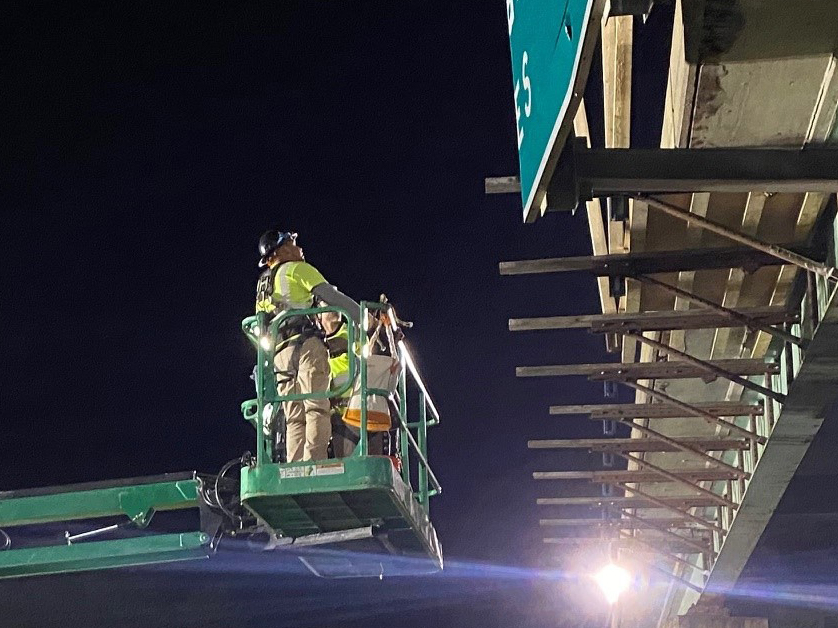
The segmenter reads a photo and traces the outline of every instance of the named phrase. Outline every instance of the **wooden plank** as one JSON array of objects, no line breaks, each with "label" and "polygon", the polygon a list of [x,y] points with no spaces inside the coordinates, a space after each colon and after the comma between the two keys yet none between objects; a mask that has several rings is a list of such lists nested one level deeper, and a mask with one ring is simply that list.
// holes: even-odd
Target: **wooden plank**
[{"label": "wooden plank", "polygon": [[[604,143],[607,148],[630,148],[633,27],[633,16],[610,17],[602,24],[601,35],[603,77]],[[608,220],[608,239],[609,253],[626,253],[630,245],[630,231],[629,226],[635,203],[630,199],[628,221]],[[632,292],[627,291],[626,295],[619,298],[618,311],[637,311],[639,307],[639,287]],[[635,342],[633,338],[623,338],[622,343],[622,361],[633,361],[635,350]],[[635,244],[635,251],[641,248]]]},{"label": "wooden plank", "polygon": [[[599,255],[608,254],[608,243],[606,238],[600,198],[596,197],[586,203],[586,209],[593,254]],[[605,277],[598,277],[597,282],[600,299],[601,312],[606,313],[616,312],[616,300],[610,297],[609,280]],[[574,119],[574,132],[577,137],[585,137],[590,148],[590,136],[584,100],[583,99]]]},{"label": "wooden plank", "polygon": [[[694,93],[696,78],[696,66],[686,62],[684,43],[684,27],[681,11],[681,0],[676,0],[672,44],[670,50],[669,79],[667,82],[660,148],[687,148],[691,121],[692,95]],[[648,205],[635,200],[630,208],[629,250],[635,252],[644,251],[647,245]],[[630,278],[626,283],[625,311],[636,312],[640,310],[643,289],[642,284]],[[634,361],[636,352],[636,340],[624,343],[622,357],[623,362]],[[643,345],[640,351],[640,361],[651,361],[654,353],[650,347]],[[638,390],[635,395],[635,402],[646,403],[647,394]]]},{"label": "wooden plank", "polygon": [[[528,449],[588,449],[592,451],[653,452],[675,452],[680,450],[671,444],[650,438],[595,438],[591,439],[552,439],[532,440],[528,441]],[[746,450],[749,446],[748,441],[743,439],[717,438],[711,438],[690,436],[677,438],[678,442],[685,444],[693,448],[709,451]]]},{"label": "wooden plank", "polygon": [[521,191],[520,180],[519,176],[504,176],[500,177],[486,177],[484,180],[484,192],[487,194],[495,194],[518,193]]},{"label": "wooden plank", "polygon": [[[586,376],[601,379],[613,379],[617,380],[706,378],[709,372],[693,363],[681,361],[665,361],[663,362],[635,363],[599,363],[516,367],[516,377],[570,376]],[[740,376],[752,376],[778,372],[778,365],[757,359],[708,360],[710,365]]]},{"label": "wooden plank", "polygon": [[819,192],[809,192],[804,195],[795,224],[794,235],[794,241],[802,241],[807,239],[818,218],[819,218],[829,199],[829,195]]},{"label": "wooden plank", "polygon": [[[602,404],[582,405],[550,406],[549,411],[551,415],[574,415],[587,414],[594,419],[646,419],[669,418],[702,418],[700,417],[686,417],[683,409],[668,403],[649,403],[645,404],[630,403],[626,404]],[[762,415],[764,407],[760,404],[751,404],[736,402],[706,402],[690,404],[700,409],[720,417]]]},{"label": "wooden plank", "polygon": [[628,148],[630,144],[632,58],[633,36],[633,16],[615,16],[609,18],[602,24],[601,31],[602,62],[603,68],[603,99],[605,130],[605,146],[610,147]]},{"label": "wooden plank", "polygon": [[[660,331],[676,329],[708,329],[724,327],[742,327],[740,323],[707,308],[679,311],[652,311],[633,314],[627,313],[541,317],[508,319],[509,331],[522,331],[564,329],[590,329],[598,333],[629,331]],[[799,315],[779,306],[773,307],[745,308],[738,311],[767,325],[776,325],[799,320]]]},{"label": "wooden plank", "polygon": [[[756,237],[766,201],[766,194],[759,192],[750,192],[748,196],[739,231],[744,234],[752,237]],[[742,288],[746,275],[743,268],[731,268],[729,274],[722,302],[723,306],[734,310],[739,304]],[[710,357],[721,357],[727,354],[728,343],[731,337],[731,329],[726,327],[717,329],[711,346]],[[741,339],[741,332],[736,335]]]},{"label": "wooden plank", "polygon": [[[640,482],[663,483],[672,481],[653,471],[635,470],[601,470],[597,471],[550,471],[532,472],[533,480],[556,480],[563,481],[586,480],[596,483]],[[708,468],[696,469],[672,471],[678,478],[690,482],[731,480],[737,479],[738,475],[724,469]]]},{"label": "wooden plank", "polygon": [[[754,268],[780,265],[785,262],[769,254],[747,247],[733,247],[729,248],[701,249],[606,255],[584,256],[499,262],[499,272],[503,276],[586,271],[602,276],[630,276],[636,274],[647,274],[706,269],[741,267]],[[788,245],[780,245],[806,257],[817,257],[814,251]]]},{"label": "wooden plank", "polygon": [[682,0],[676,0],[674,15],[672,42],[670,51],[669,76],[667,83],[661,139],[661,148],[679,148],[688,147],[691,122],[691,113],[696,83],[697,66],[686,61],[685,32],[682,9]]},{"label": "wooden plank", "polygon": [[[696,193],[691,196],[689,208],[689,212],[702,217],[706,217],[709,205],[710,194],[706,193]],[[695,248],[700,246],[704,230],[698,226],[688,223],[686,229],[685,248]],[[694,292],[696,270],[689,270],[678,273],[677,287],[688,292]],[[686,350],[685,337],[683,330],[674,330],[670,336],[670,344],[676,348]],[[674,310],[688,310],[691,306],[690,301],[679,296],[675,297]]]}]

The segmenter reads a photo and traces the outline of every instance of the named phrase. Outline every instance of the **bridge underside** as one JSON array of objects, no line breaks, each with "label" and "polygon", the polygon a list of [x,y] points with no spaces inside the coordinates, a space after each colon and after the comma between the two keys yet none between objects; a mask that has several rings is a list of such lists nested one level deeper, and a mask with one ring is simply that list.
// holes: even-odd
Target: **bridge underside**
[{"label": "bridge underside", "polygon": [[[732,590],[824,420],[838,393],[838,295],[828,269],[837,265],[836,193],[801,190],[791,193],[742,192],[682,193],[656,197],[674,212],[633,198],[624,217],[614,210],[603,221],[604,202],[587,202],[594,258],[562,267],[559,259],[502,264],[502,274],[588,270],[597,273],[603,314],[571,317],[541,311],[540,318],[510,320],[510,330],[586,329],[603,335],[621,365],[531,366],[519,370],[519,376],[585,376],[632,389],[638,411],[597,406],[552,407],[550,413],[624,424],[631,430],[618,433],[651,445],[577,443],[614,467],[584,478],[603,487],[603,496],[590,504],[604,512],[600,525],[578,524],[561,516],[562,499],[539,500],[554,510],[540,522],[552,532],[545,541],[558,546],[611,538],[621,554],[667,581],[624,609],[626,622],[660,622],[686,611],[703,593]],[[837,4],[825,1],[806,4],[744,0],[719,12],[715,2],[676,2],[661,148],[741,148],[838,146]],[[602,30],[606,147],[630,147],[632,18],[610,18]],[[785,259],[764,260],[772,244],[784,250],[805,248],[815,265],[804,268]],[[756,241],[736,262],[721,263],[736,243],[724,231]],[[616,256],[629,270],[620,277],[598,270],[603,255]],[[569,441],[533,441],[531,448],[572,447]],[[677,210],[723,227],[715,230],[679,217]],[[543,469],[536,480],[580,480]],[[584,107],[576,118],[576,135],[588,135]],[[697,263],[701,251],[718,252],[717,264]],[[765,366],[760,373],[749,371],[754,361]],[[714,448],[712,439],[732,441]]]}]

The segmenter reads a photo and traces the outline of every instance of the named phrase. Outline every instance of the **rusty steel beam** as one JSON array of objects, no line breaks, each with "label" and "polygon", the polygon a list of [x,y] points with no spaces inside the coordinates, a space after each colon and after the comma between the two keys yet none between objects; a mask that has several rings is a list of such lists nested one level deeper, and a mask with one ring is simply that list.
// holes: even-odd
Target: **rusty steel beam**
[{"label": "rusty steel beam", "polygon": [[[603,420],[624,418],[629,419],[651,419],[688,418],[692,416],[680,407],[670,403],[628,403],[620,404],[562,405],[549,406],[550,415],[580,415],[589,414],[590,418]],[[693,403],[694,407],[719,417],[752,416],[759,416],[763,414],[763,405],[721,401],[715,402]]]},{"label": "rusty steel beam", "polygon": [[[663,442],[659,440],[632,438],[591,438],[589,439],[541,439],[528,441],[528,449],[588,449],[594,452],[608,451],[649,452],[677,452],[680,448],[668,442]],[[748,441],[740,439],[725,439],[713,437],[687,436],[679,438],[680,442],[697,449],[708,451],[744,450],[748,448]]]},{"label": "rusty steel beam", "polygon": [[685,537],[672,531],[667,527],[657,524],[631,513],[625,513],[625,515],[648,528],[656,530],[668,538],[676,540],[689,546],[701,553],[708,553],[712,551],[710,543],[707,539],[701,540],[693,538]]},{"label": "rusty steel beam", "polygon": [[[733,319],[718,312],[704,309],[602,314],[521,318],[508,319],[509,331],[521,331],[567,329],[588,329],[595,333],[619,333],[631,331],[655,331],[705,329],[746,326],[742,321]],[[741,314],[764,325],[773,325],[799,322],[800,318],[799,313],[791,312],[780,306],[740,309]]]},{"label": "rusty steel beam", "polygon": [[644,392],[653,397],[666,402],[671,403],[680,407],[691,414],[704,418],[708,422],[712,424],[718,425],[747,438],[755,440],[763,445],[767,440],[767,438],[720,418],[695,406],[677,399],[667,394],[650,387],[632,382],[620,382],[636,390]]},{"label": "rusty steel beam", "polygon": [[838,269],[816,261],[780,245],[767,243],[745,234],[738,232],[718,223],[651,196],[642,195],[635,198],[669,215],[701,227],[707,230],[745,245],[763,253],[771,255],[785,263],[791,264],[808,271],[812,272],[829,280],[838,281]]},{"label": "rusty steel beam", "polygon": [[[703,551],[698,551],[693,548],[689,551],[677,551],[677,549],[672,547],[668,548],[673,552],[667,552],[654,544],[645,540],[632,536],[622,530],[619,533],[623,539],[631,539],[637,545],[644,547],[649,552],[660,555],[668,560],[685,565],[700,572],[705,575],[710,574],[708,571],[697,566],[691,562],[672,553],[676,551],[681,554],[703,554],[707,552]],[[630,551],[639,551],[629,547]]]},{"label": "rusty steel beam", "polygon": [[635,274],[630,277],[645,284],[658,287],[674,295],[714,311],[739,323],[752,331],[763,331],[786,342],[790,342],[799,346],[806,346],[807,341],[781,329],[763,323],[756,319],[751,318],[736,310],[731,309],[677,287],[644,274]]},{"label": "rusty steel beam", "polygon": [[[716,503],[702,496],[694,495],[664,496],[656,498],[654,502],[641,496],[622,495],[624,496],[585,496],[537,498],[536,505],[553,506],[589,506],[600,507],[609,505],[624,508],[639,508],[650,509],[675,507],[679,516],[686,517],[685,513],[677,509],[678,507],[687,508],[716,507]],[[661,507],[662,503],[667,505]]]},{"label": "rusty steel beam", "polygon": [[[585,376],[599,380],[606,379],[618,381],[644,379],[670,379],[701,378],[706,376],[707,370],[687,361],[665,361],[663,362],[642,362],[574,364],[516,367],[516,375],[520,377],[569,376]],[[708,361],[713,366],[737,375],[759,375],[779,373],[779,366],[759,359],[725,359]]]},{"label": "rusty steel beam", "polygon": [[[545,537],[541,539],[543,543],[552,545],[577,546],[593,543],[603,543],[602,537],[588,536],[563,536],[561,537]],[[685,554],[699,554],[706,553],[707,549],[697,550],[689,545],[666,539],[655,539],[655,542],[674,552]],[[619,547],[628,548],[633,545],[643,545],[640,539],[629,536],[621,536],[621,538],[613,539],[615,538],[608,539],[609,542],[615,542]]]},{"label": "rusty steel beam", "polygon": [[726,469],[732,473],[737,474],[737,477],[751,477],[747,472],[710,455],[700,449],[695,447],[690,444],[678,439],[673,438],[631,420],[622,420],[621,418],[620,422],[646,435],[651,438],[670,445],[682,451],[693,455],[715,466]]},{"label": "rusty steel beam", "polygon": [[712,381],[718,376],[722,377],[747,389],[772,398],[780,402],[784,401],[784,395],[751,381],[746,378],[719,367],[708,361],[700,359],[690,354],[652,338],[648,338],[639,332],[626,332],[625,335],[635,338],[639,342],[656,349],[670,356],[689,362],[706,371],[711,379],[703,378],[707,381]]},{"label": "rusty steel beam", "polygon": [[[726,268],[743,268],[754,269],[768,265],[779,265],[785,263],[772,255],[746,247],[733,248],[705,248],[674,251],[659,251],[541,259],[499,262],[500,274],[504,276],[582,271],[591,272],[598,276],[630,277],[636,274],[661,273]],[[796,249],[802,254],[811,253],[810,249]]]},{"label": "rusty steel beam", "polygon": [[[704,528],[715,530],[721,534],[725,533],[724,528],[715,523],[708,521],[670,503],[663,498],[652,495],[636,487],[629,486],[624,483],[619,485],[623,489],[654,504],[675,514],[688,519]],[[699,496],[713,506],[718,506],[717,502],[705,496]]]},{"label": "rusty steel beam", "polygon": [[[695,529],[692,523],[683,518],[654,518],[642,517],[633,512],[629,509],[620,509],[620,513],[625,521],[635,525],[637,529],[653,528],[662,531],[671,531],[674,529],[689,530],[694,531]],[[708,537],[701,545],[712,552],[712,542]],[[628,526],[621,529],[633,529]],[[691,538],[691,540],[699,541],[700,539]]]},{"label": "rusty steel beam", "polygon": [[501,176],[499,177],[486,177],[484,180],[484,194],[520,193],[521,188],[519,176]]},{"label": "rusty steel beam", "polygon": [[[682,517],[678,518],[673,517],[661,518],[641,518],[634,515],[634,518],[615,518],[611,519],[593,518],[551,518],[539,519],[539,525],[543,527],[582,527],[587,528],[600,527],[628,529],[645,529],[654,525],[658,525],[673,529],[692,529],[695,525]],[[621,514],[628,515],[627,511]]]},{"label": "rusty steel beam", "polygon": [[[570,471],[549,471],[533,472],[532,477],[537,480],[562,480],[566,481],[579,480],[587,480],[594,483],[639,482],[685,481],[691,483],[706,481],[719,481],[739,478],[739,475],[723,469],[713,468],[703,468],[699,469],[679,470],[673,473],[679,480],[664,477],[655,471],[629,470]],[[627,458],[634,459],[630,454],[625,454]],[[695,487],[690,483],[690,488]],[[615,452],[622,456],[624,454]]]},{"label": "rusty steel beam", "polygon": [[[629,462],[633,462],[642,468],[648,469],[653,473],[666,480],[680,484],[685,487],[690,488],[733,509],[738,508],[738,504],[726,497],[717,494],[710,490],[698,485],[698,481],[687,478],[680,473],[675,473],[640,457],[623,452],[618,454]],[[724,479],[728,480],[733,479],[741,479],[745,477],[744,475],[738,475],[728,470],[728,474],[734,476],[733,478],[729,477]]]}]

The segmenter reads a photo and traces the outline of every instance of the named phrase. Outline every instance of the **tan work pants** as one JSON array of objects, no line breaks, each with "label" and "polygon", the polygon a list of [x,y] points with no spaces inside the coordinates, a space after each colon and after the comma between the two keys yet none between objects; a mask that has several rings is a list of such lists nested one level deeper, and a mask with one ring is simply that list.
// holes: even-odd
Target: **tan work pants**
[{"label": "tan work pants", "polygon": [[[287,462],[327,459],[327,448],[331,434],[330,415],[330,402],[328,398],[283,402],[283,408],[286,419],[286,434]],[[283,349],[275,356],[274,362],[279,375],[278,391],[280,395],[303,394],[328,391],[330,384],[330,374],[327,349],[323,341],[317,337],[309,337],[298,348],[296,357],[294,344]]]}]

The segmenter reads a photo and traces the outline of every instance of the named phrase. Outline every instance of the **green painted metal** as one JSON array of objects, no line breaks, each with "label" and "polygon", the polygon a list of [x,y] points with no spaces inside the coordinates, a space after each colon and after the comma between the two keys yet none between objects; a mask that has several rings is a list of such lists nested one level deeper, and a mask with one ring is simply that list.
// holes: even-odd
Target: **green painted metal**
[{"label": "green painted metal", "polygon": [[[366,456],[368,453],[368,399],[369,399],[367,391],[368,385],[368,371],[364,351],[362,351],[362,356],[360,367],[360,387],[361,391],[360,408],[360,439],[356,448],[358,456]],[[368,307],[366,302],[361,302],[360,320],[366,322],[368,317],[369,312]]]},{"label": "green painted metal", "polygon": [[166,534],[112,540],[83,542],[70,545],[57,545],[8,550],[0,552],[0,579],[4,578],[63,573],[90,570],[163,563],[207,557],[208,535],[202,532]]},{"label": "green painted metal", "polygon": [[60,521],[87,519],[117,515],[126,515],[136,526],[143,527],[148,524],[153,512],[198,507],[198,478],[192,479],[97,488],[82,490],[67,486],[67,490],[43,494],[15,496],[15,493],[0,493],[0,528]]},{"label": "green painted metal", "polygon": [[512,63],[512,78],[524,220],[530,221],[536,218],[559,153],[572,127],[572,120],[581,98],[598,35],[604,0],[506,0],[508,30]]},{"label": "green painted metal", "polygon": [[385,534],[388,540],[388,551],[402,557],[417,559],[417,569],[422,572],[442,567],[441,549],[427,512],[395,469],[389,457],[365,456],[318,462],[263,465],[259,467],[243,468],[241,474],[241,502],[259,519],[281,536],[295,538],[324,533],[356,529],[372,525],[378,534]]},{"label": "green painted metal", "polygon": [[[409,441],[407,437],[408,429],[399,430],[399,444],[402,460],[402,478],[405,483],[410,484],[410,452]],[[401,376],[399,383],[399,413],[398,420],[408,426],[407,413],[407,377]]]},{"label": "green painted metal", "polygon": [[[367,408],[369,395],[390,396],[389,391],[367,387],[367,360],[364,352],[349,351],[350,367],[348,382],[338,390],[309,394],[279,395],[272,363],[278,328],[290,318],[313,315],[330,311],[338,312],[347,326],[350,347],[356,347],[355,339],[364,337],[364,332],[352,321],[345,309],[328,306],[323,307],[284,311],[270,321],[264,311],[242,321],[242,329],[257,350],[256,381],[257,399],[244,402],[242,408],[243,417],[257,429],[257,447],[256,466],[272,463],[270,448],[261,426],[267,405],[287,401],[340,396],[353,387],[355,380],[359,380],[361,411],[360,441],[354,455],[363,456],[368,454],[367,431]],[[402,366],[398,386],[399,394],[397,431],[402,461],[402,479],[410,487],[410,450],[415,451],[422,474],[430,478],[434,485],[434,494],[440,494],[441,488],[428,463],[426,434],[421,446],[410,432],[412,428],[419,434],[428,427],[439,423],[439,414],[406,348],[402,345],[400,356]],[[420,421],[409,421],[407,402],[407,381],[412,380],[420,392]],[[365,322],[370,311],[388,311],[390,306],[382,303],[361,301],[361,320]],[[429,489],[419,486],[417,498],[426,508],[430,495]],[[267,337],[266,344],[261,343]]]},{"label": "green painted metal", "polygon": [[[418,448],[420,452],[427,450],[427,410],[424,397],[424,393],[420,391],[420,401],[419,405],[420,419],[418,429]],[[428,468],[424,465],[420,465],[418,470],[419,480],[419,502],[428,509],[429,501]]]},{"label": "green painted metal", "polygon": [[[241,500],[243,505],[281,537],[298,538],[370,527],[377,539],[386,534],[384,546],[366,545],[364,551],[386,551],[401,557],[416,558],[417,574],[440,568],[442,563],[440,546],[428,516],[429,497],[441,493],[441,487],[427,460],[427,427],[439,423],[439,416],[405,346],[394,347],[399,353],[401,368],[398,380],[394,430],[400,447],[401,475],[388,457],[367,455],[368,399],[371,395],[390,397],[391,392],[368,386],[366,350],[350,351],[350,378],[342,389],[325,393],[279,396],[272,362],[277,326],[290,317],[335,310],[341,314],[349,331],[349,347],[357,347],[356,338],[366,338],[366,330],[355,324],[343,309],[328,307],[283,312],[270,322],[264,313],[245,320],[241,326],[257,349],[257,399],[242,403],[243,416],[257,429],[257,456],[253,464],[241,470]],[[357,381],[360,398],[360,440],[352,456],[344,459],[301,463],[278,464],[272,461],[261,424],[266,405],[286,401],[337,396],[354,387]],[[388,311],[389,305],[363,301],[361,305],[361,320],[366,323],[368,311]],[[412,410],[417,415],[409,418],[408,383],[418,390],[419,404]],[[412,487],[410,459],[414,455],[418,469],[416,486]],[[265,347],[260,342],[267,328],[269,336]]]},{"label": "green painted metal", "polygon": [[270,462],[271,454],[270,446],[261,427],[266,406],[284,401],[302,400],[310,398],[329,398],[341,396],[351,388],[358,370],[358,358],[350,351],[349,377],[346,385],[323,393],[278,395],[275,375],[273,371],[273,359],[277,342],[279,327],[289,319],[304,316],[308,316],[330,311],[339,313],[348,329],[348,345],[354,347],[358,332],[347,311],[337,307],[319,307],[285,311],[269,320],[267,312],[260,312],[242,321],[242,329],[257,351],[255,379],[258,399],[245,401],[242,405],[242,412],[246,420],[255,426],[257,434],[257,463]]},{"label": "green painted metal", "polygon": [[[146,528],[155,512],[195,508],[199,507],[199,480],[195,473],[190,473],[56,487],[0,493],[0,528],[9,531],[19,526],[124,516],[133,528]],[[66,543],[0,550],[0,578],[58,573],[175,561],[207,556],[204,547],[210,540],[202,531],[174,534],[145,534],[135,537],[101,541],[86,541],[69,539]]]}]

